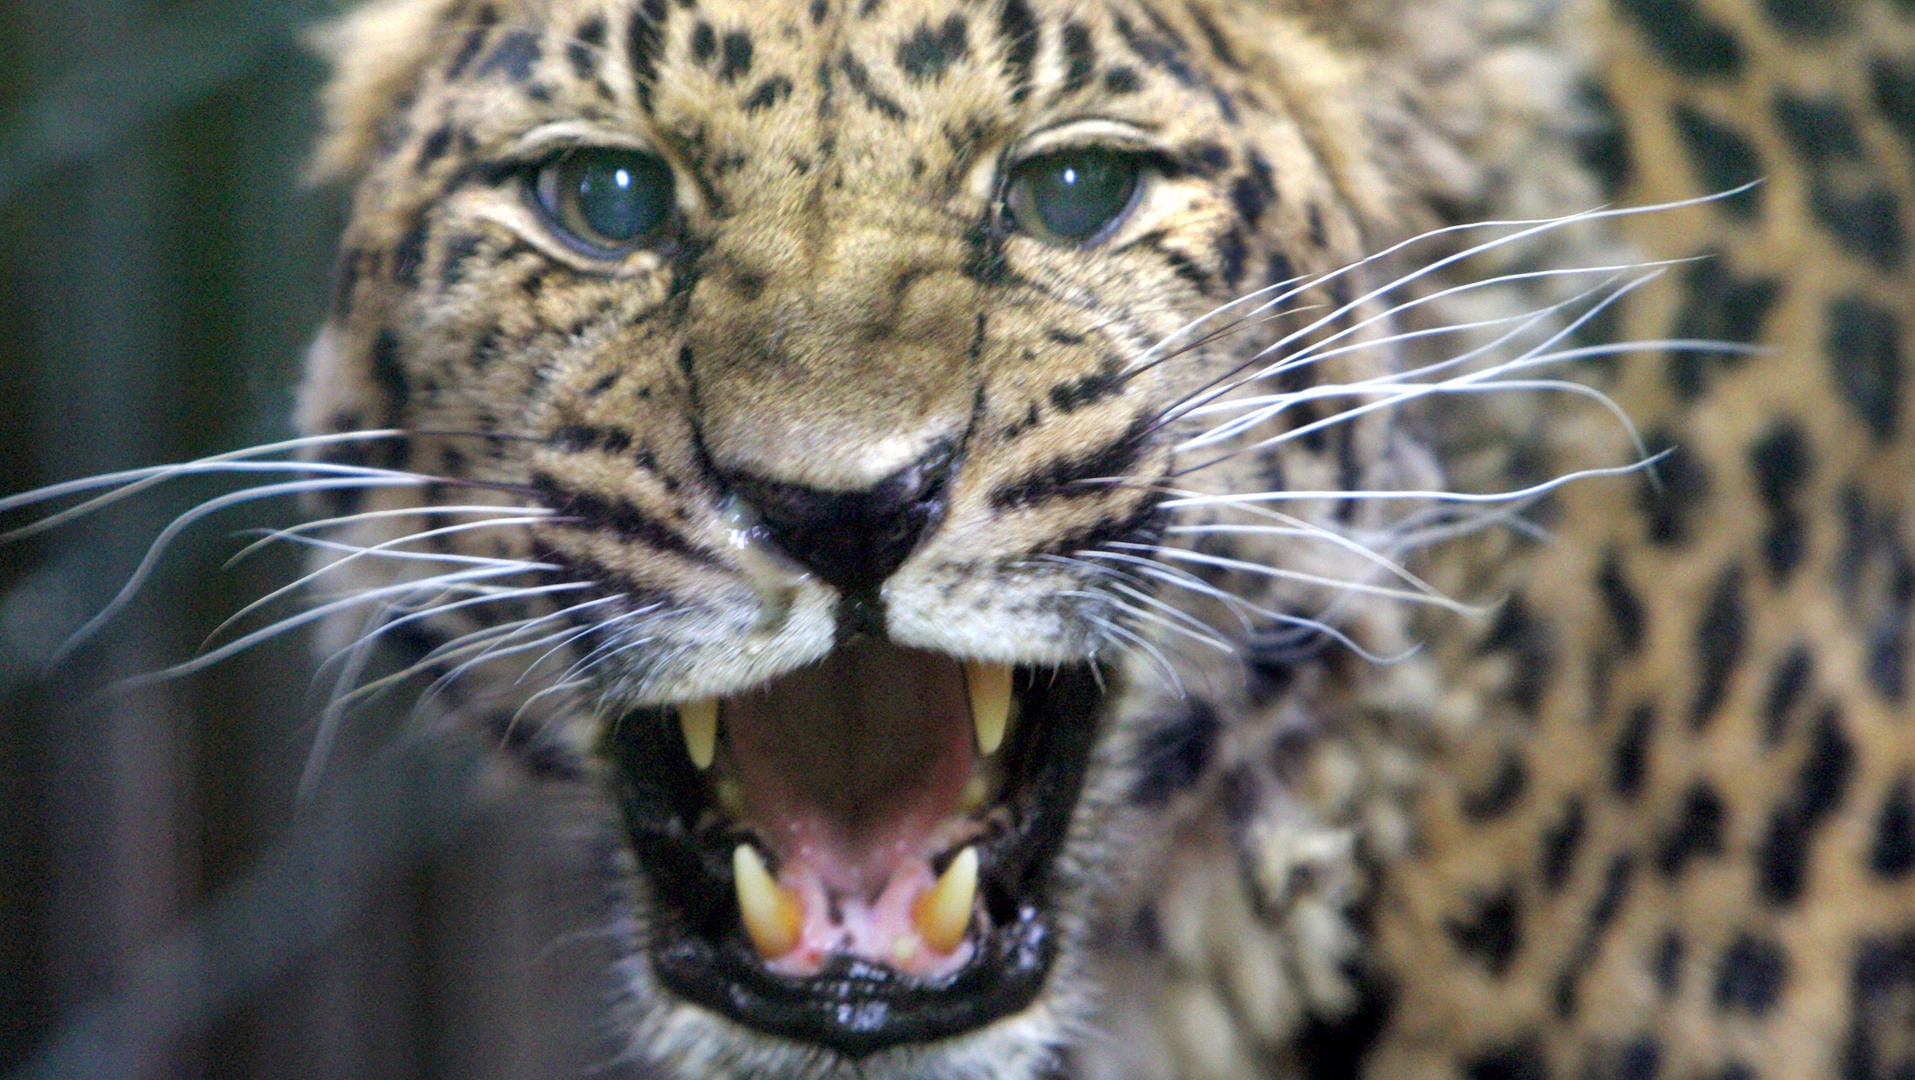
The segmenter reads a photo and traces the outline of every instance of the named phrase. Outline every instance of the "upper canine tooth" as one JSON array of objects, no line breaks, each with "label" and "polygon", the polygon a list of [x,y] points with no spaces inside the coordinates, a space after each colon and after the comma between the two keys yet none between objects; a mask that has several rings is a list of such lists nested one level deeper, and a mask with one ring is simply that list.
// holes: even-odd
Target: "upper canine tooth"
[{"label": "upper canine tooth", "polygon": [[983,756],[993,754],[1001,747],[1008,729],[1011,695],[1012,668],[1008,665],[971,662],[964,665],[978,750]]},{"label": "upper canine tooth", "polygon": [[802,904],[792,892],[782,886],[771,876],[759,854],[749,843],[741,843],[734,849],[733,860],[736,893],[744,926],[755,948],[766,960],[776,960],[792,952],[798,945],[802,932],[804,914]]},{"label": "upper canine tooth", "polygon": [[719,704],[714,698],[681,704],[678,708],[679,721],[689,756],[696,767],[701,771],[709,769],[715,759],[719,718]]},{"label": "upper canine tooth", "polygon": [[950,954],[961,944],[970,925],[977,892],[979,863],[976,849],[973,845],[959,852],[932,888],[917,899],[912,908],[913,921],[926,945],[939,954]]}]

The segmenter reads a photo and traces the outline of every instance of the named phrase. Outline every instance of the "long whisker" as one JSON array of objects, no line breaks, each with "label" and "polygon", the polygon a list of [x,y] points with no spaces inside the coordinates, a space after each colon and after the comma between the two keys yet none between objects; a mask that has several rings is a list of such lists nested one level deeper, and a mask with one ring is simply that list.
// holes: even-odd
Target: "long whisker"
[{"label": "long whisker", "polygon": [[177,477],[223,472],[294,471],[316,472],[353,471],[355,475],[378,473],[394,475],[390,470],[376,470],[368,467],[318,462],[252,462],[254,458],[341,443],[403,437],[403,431],[389,429],[307,437],[257,446],[191,461],[87,476],[0,498],[0,513],[102,488],[121,487],[115,491],[23,528],[0,535],[0,544],[33,535]]},{"label": "long whisker", "polygon": [[159,533],[129,579],[101,611],[71,635],[54,655],[51,663],[60,664],[131,602],[143,587],[157,563],[174,540],[195,522],[226,508],[285,495],[325,490],[377,487],[415,487],[427,482],[413,477],[384,476],[336,480],[308,480],[252,488],[207,500],[177,517]]},{"label": "long whisker", "polygon": [[1410,238],[1326,274],[1269,302],[1274,304],[1389,257],[1412,246],[1441,236],[1490,229],[1513,228],[1518,231],[1493,238],[1438,258],[1346,302],[1319,319],[1295,331],[1242,364],[1222,374],[1180,404],[1223,396],[1239,385],[1236,380],[1262,356],[1340,319],[1371,301],[1463,261],[1544,233],[1596,221],[1664,212],[1730,198],[1755,186],[1753,182],[1722,193],[1637,207],[1598,208],[1557,218],[1504,221],[1481,221],[1441,227]]},{"label": "long whisker", "polygon": [[[479,529],[537,523],[549,514],[530,514],[446,526],[387,540],[369,547],[358,547],[339,559],[328,563],[246,605],[225,620],[206,637],[207,644],[219,637],[226,629],[253,612],[364,557],[392,554],[402,545]],[[424,556],[433,561],[465,562],[476,557],[466,556],[446,557],[446,553],[402,552],[410,556]],[[295,539],[303,541],[311,538],[299,536],[292,530],[277,531],[270,539]],[[481,565],[504,565],[508,560],[492,560]],[[515,565],[530,565],[513,561]]]},{"label": "long whisker", "polygon": [[399,517],[425,517],[473,514],[513,514],[546,517],[557,513],[545,507],[508,507],[484,504],[401,507],[380,509],[309,521],[282,528],[257,530],[260,537],[230,557],[223,566],[230,568],[282,539],[330,528],[339,528]]},{"label": "long whisker", "polygon": [[195,673],[238,653],[297,628],[339,612],[389,596],[426,589],[442,588],[524,572],[522,565],[470,569],[353,593],[340,599],[325,603],[242,636],[225,645],[170,668],[125,680],[121,685],[127,688],[134,688]]}]

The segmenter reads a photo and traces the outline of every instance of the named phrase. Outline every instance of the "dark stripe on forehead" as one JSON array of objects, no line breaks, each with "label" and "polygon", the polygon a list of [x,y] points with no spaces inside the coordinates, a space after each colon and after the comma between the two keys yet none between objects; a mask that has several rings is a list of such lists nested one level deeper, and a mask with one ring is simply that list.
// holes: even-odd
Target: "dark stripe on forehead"
[{"label": "dark stripe on forehead", "polygon": [[657,59],[662,48],[664,27],[668,12],[666,0],[642,0],[634,9],[627,31],[628,58],[635,82],[638,99],[644,107],[649,108],[651,101],[651,87],[656,77]]},{"label": "dark stripe on forehead", "polygon": [[1022,102],[1028,94],[1032,67],[1038,45],[1038,28],[1031,10],[1026,0],[1006,0],[999,21],[999,33],[1005,40],[1005,68],[1012,83],[1011,102],[1016,103]]}]

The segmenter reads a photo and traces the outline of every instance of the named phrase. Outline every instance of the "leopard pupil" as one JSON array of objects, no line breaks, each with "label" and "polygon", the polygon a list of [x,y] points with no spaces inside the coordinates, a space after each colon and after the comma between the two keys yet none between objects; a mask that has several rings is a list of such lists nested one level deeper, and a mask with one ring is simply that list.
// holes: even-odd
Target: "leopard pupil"
[{"label": "leopard pupil", "polygon": [[1138,166],[1135,157],[1102,150],[1082,150],[1045,156],[1022,165],[1014,179],[1014,186],[1024,190],[1013,192],[1014,211],[1027,216],[1034,213],[1041,233],[1058,240],[1083,243],[1100,233],[1128,209],[1138,183]]},{"label": "leopard pupil", "polygon": [[672,204],[672,179],[668,165],[657,157],[637,151],[599,150],[570,156],[560,165],[557,186],[560,223],[586,241],[600,247],[625,247],[638,243],[664,223]]}]

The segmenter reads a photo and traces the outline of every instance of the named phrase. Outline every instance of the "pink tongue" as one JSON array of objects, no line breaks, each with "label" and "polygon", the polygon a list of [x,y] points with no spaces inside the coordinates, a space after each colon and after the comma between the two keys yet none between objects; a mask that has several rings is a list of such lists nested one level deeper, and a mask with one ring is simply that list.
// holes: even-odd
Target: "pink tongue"
[{"label": "pink tongue", "polygon": [[780,859],[779,878],[815,878],[831,896],[871,905],[896,878],[926,876],[925,862],[950,842],[937,834],[952,819],[975,760],[964,672],[950,657],[868,641],[840,648],[821,662],[723,704],[723,727],[745,800],[746,818]]}]

